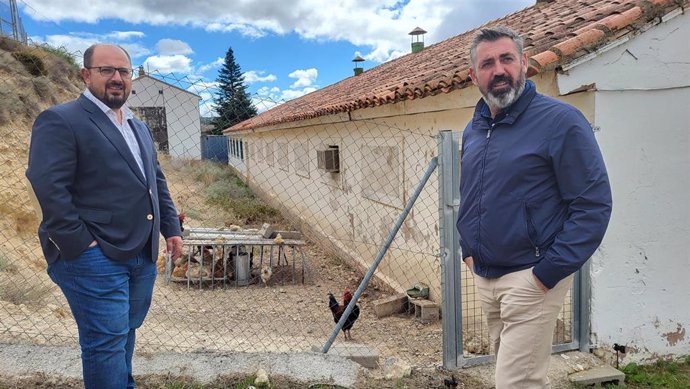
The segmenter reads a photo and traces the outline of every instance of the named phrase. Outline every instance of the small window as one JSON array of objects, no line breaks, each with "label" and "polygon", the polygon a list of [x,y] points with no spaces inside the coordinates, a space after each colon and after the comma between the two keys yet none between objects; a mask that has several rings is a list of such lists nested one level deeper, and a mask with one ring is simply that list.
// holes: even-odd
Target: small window
[{"label": "small window", "polygon": [[339,147],[336,145],[329,145],[327,149],[323,150],[317,150],[317,164],[318,168],[327,172],[334,173],[338,173],[340,170],[339,151]]}]

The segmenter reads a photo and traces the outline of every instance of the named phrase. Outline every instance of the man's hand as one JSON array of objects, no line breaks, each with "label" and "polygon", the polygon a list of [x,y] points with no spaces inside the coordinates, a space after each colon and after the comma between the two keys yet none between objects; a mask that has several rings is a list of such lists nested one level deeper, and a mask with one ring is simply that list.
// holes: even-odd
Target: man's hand
[{"label": "man's hand", "polygon": [[532,276],[534,280],[537,287],[545,293],[549,291],[549,287],[548,289],[539,279],[533,272],[532,275]]},{"label": "man's hand", "polygon": [[182,237],[178,236],[173,236],[166,239],[166,248],[167,252],[171,254],[171,257],[173,261],[179,258],[182,254],[182,248],[183,244],[182,241]]},{"label": "man's hand", "polygon": [[469,269],[472,274],[473,272],[473,257],[471,256],[469,256],[464,259],[464,262]]}]

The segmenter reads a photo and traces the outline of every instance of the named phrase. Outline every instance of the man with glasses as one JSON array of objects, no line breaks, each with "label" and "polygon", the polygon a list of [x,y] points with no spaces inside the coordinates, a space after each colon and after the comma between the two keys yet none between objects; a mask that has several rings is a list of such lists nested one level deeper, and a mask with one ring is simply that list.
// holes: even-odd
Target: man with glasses
[{"label": "man with glasses", "polygon": [[149,129],[124,106],[132,87],[132,65],[128,54],[122,47],[97,43],[84,52],[84,68],[80,71],[87,88],[77,100],[49,108],[37,117],[32,130],[27,176],[40,205],[42,216],[38,234],[48,266],[48,274],[64,293],[77,324],[82,355],[84,385],[86,389],[113,389],[134,388],[132,365],[136,329],[141,326],[150,306],[155,278],[160,233],[166,238],[166,250],[176,258],[181,254],[182,244],[180,226],[164,175],[157,161],[156,149]]}]

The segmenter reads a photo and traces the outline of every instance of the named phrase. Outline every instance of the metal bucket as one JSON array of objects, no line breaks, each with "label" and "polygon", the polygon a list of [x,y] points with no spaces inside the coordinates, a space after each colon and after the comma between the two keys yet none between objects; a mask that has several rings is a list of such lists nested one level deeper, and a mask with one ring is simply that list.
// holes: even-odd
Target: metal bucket
[{"label": "metal bucket", "polygon": [[241,253],[238,255],[233,255],[234,261],[235,272],[235,276],[236,284],[240,286],[245,286],[249,284],[251,276],[250,257],[248,253]]}]

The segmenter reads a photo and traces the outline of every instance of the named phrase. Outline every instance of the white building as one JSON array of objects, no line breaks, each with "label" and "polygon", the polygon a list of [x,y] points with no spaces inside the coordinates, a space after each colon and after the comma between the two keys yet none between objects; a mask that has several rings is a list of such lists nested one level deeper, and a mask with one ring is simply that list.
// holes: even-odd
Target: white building
[{"label": "white building", "polygon": [[[510,26],[524,36],[530,76],[541,93],[563,100],[580,109],[592,124],[608,168],[613,194],[613,214],[605,239],[585,269],[591,283],[584,286],[586,299],[583,326],[589,329],[589,345],[604,354],[611,353],[614,342],[628,346],[625,362],[690,355],[690,106],[690,26],[689,1],[585,0],[540,0],[533,6],[486,24]],[[470,41],[476,29],[378,66],[363,73],[278,106],[225,131],[227,135],[247,143],[242,163],[233,164],[248,182],[324,237],[342,254],[367,267],[375,252],[436,149],[435,135],[442,130],[462,131],[471,116],[480,93],[468,78]],[[439,301],[437,191],[434,179],[429,182],[430,195],[420,198],[377,273],[398,291],[415,279],[429,283],[432,298]],[[336,148],[340,164],[330,171],[318,167],[317,152]]]},{"label": "white building", "polygon": [[140,70],[140,76],[133,80],[132,92],[128,100],[128,105],[150,128],[158,145],[159,151],[166,152],[173,158],[186,159],[201,159],[201,148],[200,144],[201,130],[199,102],[201,98],[195,94],[147,75]]}]

